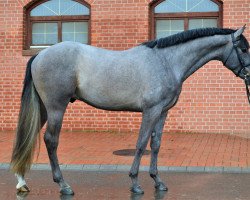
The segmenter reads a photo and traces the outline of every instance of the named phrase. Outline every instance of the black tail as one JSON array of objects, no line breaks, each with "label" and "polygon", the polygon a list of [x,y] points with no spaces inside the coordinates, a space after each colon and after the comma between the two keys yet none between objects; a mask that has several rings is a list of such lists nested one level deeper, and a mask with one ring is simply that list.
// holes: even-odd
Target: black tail
[{"label": "black tail", "polygon": [[41,120],[47,114],[44,111],[44,106],[34,86],[31,71],[31,65],[36,56],[33,56],[27,63],[26,73],[25,77],[21,100],[21,105],[20,109],[18,122],[16,135],[16,139],[13,150],[11,162],[12,171],[20,175],[24,175],[27,170],[29,170],[32,162],[37,139],[43,124]]}]

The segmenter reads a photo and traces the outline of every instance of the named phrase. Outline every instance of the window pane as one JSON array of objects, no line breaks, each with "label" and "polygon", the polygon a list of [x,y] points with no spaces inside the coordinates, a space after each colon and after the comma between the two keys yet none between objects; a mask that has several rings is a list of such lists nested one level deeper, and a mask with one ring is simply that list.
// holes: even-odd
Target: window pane
[{"label": "window pane", "polygon": [[166,0],[164,1],[155,7],[155,13],[172,13],[181,12],[185,12],[186,8],[186,0]]},{"label": "window pane", "polygon": [[189,29],[205,28],[208,27],[217,27],[217,19],[190,19],[189,22]]},{"label": "window pane", "polygon": [[76,22],[75,25],[75,30],[76,32],[87,33],[88,31],[88,23],[86,22]]},{"label": "window pane", "polygon": [[48,1],[39,5],[33,9],[32,10],[30,14],[32,16],[52,16],[71,15],[89,15],[89,9],[85,6],[75,1],[71,0],[52,0]]},{"label": "window pane", "polygon": [[217,19],[203,19],[203,27],[217,27]]},{"label": "window pane", "polygon": [[155,7],[155,13],[169,13],[188,12],[215,12],[219,11],[219,7],[217,4],[210,0],[166,0],[164,1]]},{"label": "window pane", "polygon": [[69,2],[71,1],[65,0],[60,0],[62,1],[61,6],[61,15],[89,15],[89,9],[85,6],[84,6],[81,4],[77,2],[72,3],[73,1]]},{"label": "window pane", "polygon": [[34,34],[36,35],[32,34],[32,44],[36,45],[39,44],[44,44],[44,34]]},{"label": "window pane", "polygon": [[219,6],[215,3],[210,0],[191,0],[193,1],[187,0],[188,1],[187,6],[187,12],[218,12],[219,10]]},{"label": "window pane", "polygon": [[62,41],[74,41],[74,33],[63,33],[62,37]]},{"label": "window pane", "polygon": [[85,33],[76,33],[75,36],[75,42],[78,42],[86,44],[88,43],[88,35]]},{"label": "window pane", "polygon": [[88,22],[64,22],[66,23],[62,23],[62,41],[71,41],[83,43],[88,43]]},{"label": "window pane", "polygon": [[61,1],[57,0],[51,0],[53,1],[48,1],[39,5],[33,9],[32,8],[31,13],[30,15],[33,16],[58,16],[59,14],[59,2]]},{"label": "window pane", "polygon": [[46,36],[45,40],[45,44],[54,44],[58,42],[58,35],[56,34],[46,34],[48,35],[44,35]]},{"label": "window pane", "polygon": [[57,24],[58,23],[45,23],[46,27],[46,32],[51,34],[52,33],[57,34],[58,33]]},{"label": "window pane", "polygon": [[166,37],[167,36],[178,33],[179,32],[184,31],[184,20],[157,20],[156,23],[156,38]]},{"label": "window pane", "polygon": [[62,31],[63,33],[70,32],[74,32],[74,22],[70,22],[66,23],[63,23],[62,26]]},{"label": "window pane", "polygon": [[58,27],[57,23],[34,23],[32,27],[32,44],[35,45],[43,45],[54,44],[58,42]]}]

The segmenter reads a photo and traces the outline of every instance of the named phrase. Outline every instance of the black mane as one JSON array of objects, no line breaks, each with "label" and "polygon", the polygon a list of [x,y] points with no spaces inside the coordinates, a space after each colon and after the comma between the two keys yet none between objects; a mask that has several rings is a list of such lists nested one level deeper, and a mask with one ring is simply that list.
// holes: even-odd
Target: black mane
[{"label": "black mane", "polygon": [[200,29],[195,29],[181,32],[167,37],[154,40],[142,43],[142,45],[144,45],[150,48],[154,48],[155,47],[159,48],[163,48],[175,45],[182,43],[198,38],[216,35],[225,35],[230,34],[236,31],[236,30],[229,29],[211,28],[202,28]]}]

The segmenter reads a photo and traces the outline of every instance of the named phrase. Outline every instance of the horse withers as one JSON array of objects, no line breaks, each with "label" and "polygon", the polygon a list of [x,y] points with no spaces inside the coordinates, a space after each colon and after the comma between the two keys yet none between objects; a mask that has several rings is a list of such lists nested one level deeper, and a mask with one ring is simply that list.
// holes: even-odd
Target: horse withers
[{"label": "horse withers", "polygon": [[123,51],[113,51],[73,42],[63,42],[52,46],[42,51],[36,56],[32,57],[28,62],[21,100],[21,105],[14,148],[11,163],[12,169],[18,180],[17,191],[29,191],[24,178],[25,173],[30,169],[37,138],[42,127],[47,122],[47,126],[44,138],[50,161],[54,181],[59,184],[61,194],[75,194],[70,186],[65,182],[58,164],[57,151],[59,136],[65,111],[69,102],[75,99],[80,100],[97,108],[114,111],[123,111],[142,112],[142,121],[136,148],[135,157],[129,175],[132,181],[131,192],[139,194],[144,193],[138,182],[138,173],[141,158],[149,140],[151,149],[150,176],[154,179],[156,190],[168,190],[161,180],[157,168],[157,160],[163,128],[168,111],[175,105],[181,92],[183,82],[192,74],[211,60],[219,60],[230,70],[245,81],[248,86],[250,82],[250,60],[249,45],[246,39],[242,34],[245,28],[243,27],[238,30],[211,28],[198,29],[182,32],[168,37],[146,42],[133,48]]}]

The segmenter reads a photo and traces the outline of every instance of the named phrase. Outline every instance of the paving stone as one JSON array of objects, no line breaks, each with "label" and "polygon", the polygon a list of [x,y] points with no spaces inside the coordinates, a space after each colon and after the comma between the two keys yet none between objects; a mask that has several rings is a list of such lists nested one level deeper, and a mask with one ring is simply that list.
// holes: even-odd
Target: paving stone
[{"label": "paving stone", "polygon": [[223,172],[223,167],[205,167],[205,172],[208,172],[219,173]]},{"label": "paving stone", "polygon": [[180,172],[186,172],[187,171],[187,167],[183,166],[169,166],[169,171]]},{"label": "paving stone", "polygon": [[187,172],[204,172],[205,171],[205,167],[193,166],[190,167],[189,165],[187,168]]},{"label": "paving stone", "polygon": [[83,167],[83,171],[99,171],[100,169],[100,165],[84,165]]},{"label": "paving stone", "polygon": [[228,173],[241,173],[241,167],[224,167],[223,170],[223,172]]},{"label": "paving stone", "polygon": [[102,171],[111,171],[115,172],[117,168],[117,165],[100,165],[100,166],[99,170]]},{"label": "paving stone", "polygon": [[83,169],[83,165],[74,165],[68,164],[70,165],[64,165],[64,168],[60,168],[63,170],[67,170],[78,171],[82,171]]},{"label": "paving stone", "polygon": [[115,170],[120,171],[125,171],[129,172],[131,167],[130,165],[117,165],[117,169]]},{"label": "paving stone", "polygon": [[10,164],[6,163],[0,163],[0,169],[10,169]]}]

